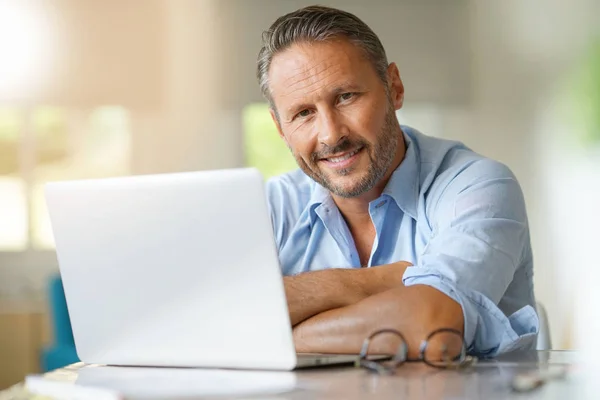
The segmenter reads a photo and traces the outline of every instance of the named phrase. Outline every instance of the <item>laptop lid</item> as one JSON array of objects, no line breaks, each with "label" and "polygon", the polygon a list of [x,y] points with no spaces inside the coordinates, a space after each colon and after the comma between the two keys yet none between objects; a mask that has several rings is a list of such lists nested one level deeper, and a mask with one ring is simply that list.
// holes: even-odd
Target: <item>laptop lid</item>
[{"label": "laptop lid", "polygon": [[292,369],[296,360],[283,284],[272,232],[262,177],[255,168],[235,169],[48,183],[44,188],[56,244],[56,249],[78,355],[83,362],[116,365]]}]

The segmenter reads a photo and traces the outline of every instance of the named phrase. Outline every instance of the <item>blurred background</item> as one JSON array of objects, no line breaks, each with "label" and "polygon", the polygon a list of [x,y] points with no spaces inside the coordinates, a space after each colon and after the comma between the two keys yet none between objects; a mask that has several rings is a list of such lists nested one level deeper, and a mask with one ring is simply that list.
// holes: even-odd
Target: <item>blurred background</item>
[{"label": "blurred background", "polygon": [[[25,374],[50,368],[74,356],[63,348],[73,341],[65,331],[57,273],[57,262],[42,189],[45,182],[55,180],[256,166],[268,177],[296,167],[276,132],[255,80],[255,62],[262,33],[276,17],[312,2],[285,0],[0,0],[0,390],[22,379]],[[460,0],[326,0],[319,2],[358,14],[381,38],[390,60],[398,64],[406,89],[405,107],[398,113],[400,121],[430,135],[463,141],[476,151],[506,163],[521,181],[528,206],[535,260],[536,297],[547,307],[554,348],[577,348],[577,317],[581,304],[576,295],[600,277],[597,252],[600,213],[600,1],[522,0],[494,1]]]}]

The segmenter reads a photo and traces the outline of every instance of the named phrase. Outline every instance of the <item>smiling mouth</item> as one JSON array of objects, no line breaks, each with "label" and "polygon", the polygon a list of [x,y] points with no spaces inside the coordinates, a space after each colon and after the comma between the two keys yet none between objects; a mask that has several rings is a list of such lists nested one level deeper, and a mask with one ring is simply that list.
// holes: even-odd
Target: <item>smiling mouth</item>
[{"label": "smiling mouth", "polygon": [[339,163],[349,159],[350,158],[359,152],[364,148],[360,147],[350,152],[334,157],[323,158],[320,160],[324,160],[333,163]]}]

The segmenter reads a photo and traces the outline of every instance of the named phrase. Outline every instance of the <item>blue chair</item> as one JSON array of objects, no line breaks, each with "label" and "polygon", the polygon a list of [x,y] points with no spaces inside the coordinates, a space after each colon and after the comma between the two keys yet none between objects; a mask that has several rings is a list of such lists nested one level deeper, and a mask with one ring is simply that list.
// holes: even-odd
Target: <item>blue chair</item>
[{"label": "blue chair", "polygon": [[58,275],[51,278],[48,288],[48,296],[52,329],[53,333],[53,342],[50,346],[43,348],[41,356],[41,367],[44,372],[53,370],[80,361],[77,355],[72,330],[63,287],[61,277]]}]

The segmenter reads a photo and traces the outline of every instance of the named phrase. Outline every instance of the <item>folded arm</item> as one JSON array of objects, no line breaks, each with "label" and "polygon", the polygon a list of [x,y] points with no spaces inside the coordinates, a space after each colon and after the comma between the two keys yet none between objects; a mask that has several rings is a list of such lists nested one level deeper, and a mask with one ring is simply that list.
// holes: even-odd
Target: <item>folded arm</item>
[{"label": "folded arm", "polygon": [[284,277],[284,283],[292,327],[309,318],[326,311],[351,305],[371,296],[402,285],[402,277],[407,267],[412,264],[405,262],[398,262],[393,264],[372,268],[350,269],[332,269],[310,272],[294,276]]},{"label": "folded arm", "polygon": [[[378,329],[391,328],[400,331],[408,341],[409,357],[417,357],[420,343],[429,333],[439,328],[453,328],[463,333],[463,314],[460,304],[436,289],[423,285],[408,286],[399,286],[366,298],[354,304],[322,313],[298,325],[294,330],[294,340],[297,352],[316,352],[350,354],[359,352],[363,341],[369,334]],[[393,336],[373,344],[377,346],[372,351],[386,353],[394,353],[396,346]]]}]

